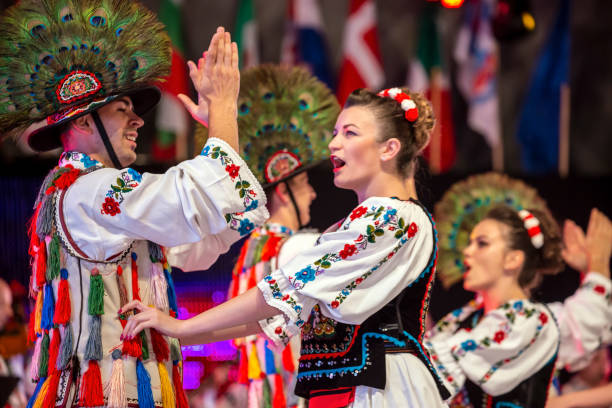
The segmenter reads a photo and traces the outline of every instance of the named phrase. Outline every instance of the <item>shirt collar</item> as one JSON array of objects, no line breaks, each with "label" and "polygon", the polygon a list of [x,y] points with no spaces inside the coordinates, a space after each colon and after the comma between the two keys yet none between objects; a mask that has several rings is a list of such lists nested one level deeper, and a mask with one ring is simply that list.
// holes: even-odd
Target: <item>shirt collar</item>
[{"label": "shirt collar", "polygon": [[74,168],[83,170],[93,168],[99,168],[104,167],[102,163],[96,160],[91,158],[86,154],[79,152],[71,151],[67,151],[62,153],[60,157],[59,164],[60,167],[65,167],[70,165]]}]

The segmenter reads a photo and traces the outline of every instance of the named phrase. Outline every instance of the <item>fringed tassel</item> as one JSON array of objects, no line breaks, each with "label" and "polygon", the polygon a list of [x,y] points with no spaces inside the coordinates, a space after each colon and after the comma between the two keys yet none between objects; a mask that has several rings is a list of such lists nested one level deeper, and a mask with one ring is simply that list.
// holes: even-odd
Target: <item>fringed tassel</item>
[{"label": "fringed tassel", "polygon": [[28,324],[28,346],[33,346],[36,341],[37,338],[35,328],[35,312],[30,314],[30,318]]},{"label": "fringed tassel", "polygon": [[[123,340],[122,349],[122,354],[137,358],[142,357],[142,349],[139,336],[135,336],[132,340]],[[120,315],[119,320],[123,328],[125,328],[127,321],[122,314]]]},{"label": "fringed tassel", "polygon": [[249,384],[248,367],[248,363],[247,350],[245,345],[241,345],[239,348],[240,355],[239,368],[238,379],[238,383],[243,384]]},{"label": "fringed tassel", "polygon": [[247,290],[252,288],[256,286],[257,285],[256,274],[256,267],[252,267],[248,269],[247,289]]},{"label": "fringed tassel", "polygon": [[57,366],[56,366],[58,358],[60,351],[60,345],[61,339],[60,332],[59,328],[55,327],[52,332],[51,340],[49,350],[48,373],[50,377],[57,372]]},{"label": "fringed tassel", "polygon": [[178,314],[178,306],[177,302],[175,289],[172,277],[171,276],[170,269],[167,263],[164,264],[163,272],[167,282],[167,291],[169,307],[173,313],[173,317],[177,318]]},{"label": "fringed tassel", "polygon": [[139,407],[142,408],[155,408],[155,407],[151,385],[151,379],[149,374],[145,368],[141,360],[136,360],[137,388]]},{"label": "fringed tassel", "polygon": [[181,371],[180,373],[179,368],[179,362],[174,360],[173,365],[173,381],[174,389],[176,393],[176,408],[189,408],[189,406],[185,392],[183,388]]},{"label": "fringed tassel", "polygon": [[272,408],[285,408],[287,404],[286,399],[284,393],[283,382],[281,374],[278,373],[274,375],[274,379],[275,385],[274,394],[272,402]]},{"label": "fringed tassel", "polygon": [[137,255],[134,251],[131,254],[132,261],[131,262],[132,288],[132,296],[133,300],[137,300],[141,301],[139,290],[138,274]]},{"label": "fringed tassel", "polygon": [[151,266],[151,284],[153,295],[153,302],[156,307],[161,310],[164,311],[168,310],[169,306],[168,299],[168,285],[166,280],[164,276],[163,269],[160,263],[153,263]]},{"label": "fringed tassel", "polygon": [[51,234],[53,225],[53,220],[54,216],[53,211],[53,201],[49,196],[42,201],[41,209],[38,215],[37,219],[36,232],[39,237],[47,236]]},{"label": "fringed tassel", "polygon": [[40,370],[40,356],[42,344],[42,336],[39,336],[35,343],[34,353],[32,357],[32,364],[30,370],[30,376],[33,382],[40,378],[39,374]]},{"label": "fringed tassel", "polygon": [[68,271],[63,268],[60,272],[61,279],[58,288],[58,297],[54,317],[54,324],[59,325],[66,325],[70,321],[71,315],[71,303],[69,285],[67,280],[68,276]]},{"label": "fringed tassel", "polygon": [[39,244],[36,259],[36,286],[41,290],[46,283],[47,254],[46,243],[44,239],[39,241]]},{"label": "fringed tassel", "polygon": [[158,367],[160,379],[161,388],[162,402],[163,408],[176,408],[176,402],[171,380],[170,379],[164,362],[158,362]]},{"label": "fringed tassel", "polygon": [[57,370],[63,370],[67,368],[69,363],[72,356],[73,348],[73,336],[72,329],[70,323],[69,325],[64,326],[62,340],[60,348],[60,354],[58,358],[57,365]]},{"label": "fringed tassel", "polygon": [[42,405],[46,397],[49,387],[50,382],[50,378],[46,378],[43,383],[36,400],[34,403],[33,408],[42,408]]},{"label": "fringed tassel", "polygon": [[49,348],[50,340],[49,336],[48,331],[45,330],[43,337],[40,351],[39,374],[39,378],[46,377],[48,372],[49,352]]},{"label": "fringed tassel", "polygon": [[283,350],[282,353],[282,359],[283,367],[285,371],[293,373],[295,370],[295,366],[293,353],[290,344],[287,344]]},{"label": "fringed tassel", "polygon": [[139,335],[140,335],[142,352],[142,360],[145,361],[149,359],[149,353],[148,344],[146,336],[144,329],[143,331],[141,331]]},{"label": "fringed tassel", "polygon": [[47,282],[51,282],[51,281],[59,276],[60,272],[60,257],[59,240],[57,236],[58,235],[54,235],[49,244],[49,250],[47,262],[46,276]]},{"label": "fringed tassel", "polygon": [[167,342],[163,336],[155,329],[150,329],[151,340],[154,353],[158,362],[168,361],[170,357],[170,350]]},{"label": "fringed tassel", "polygon": [[252,344],[251,352],[248,357],[248,379],[253,380],[262,378],[262,373],[257,354],[256,344]]},{"label": "fringed tassel", "polygon": [[43,292],[42,288],[40,289],[38,293],[35,308],[35,323],[34,328],[35,332],[38,336],[42,335],[42,330],[41,323],[42,319],[43,301]]},{"label": "fringed tassel", "polygon": [[91,321],[90,332],[86,346],[84,357],[85,360],[101,360],[103,357],[102,349],[101,330],[101,317],[96,315],[97,316],[91,316]]},{"label": "fringed tassel", "polygon": [[182,361],[182,355],[180,350],[180,346],[177,339],[171,338],[170,339],[170,352],[171,356],[170,356],[172,361]]},{"label": "fringed tassel", "polygon": [[161,262],[164,256],[163,253],[162,248],[157,244],[151,241],[148,241],[148,247],[149,253],[151,260],[152,263]]},{"label": "fringed tassel", "polygon": [[263,379],[262,390],[262,401],[261,407],[264,408],[271,408],[272,406],[272,396],[270,384],[266,375]]},{"label": "fringed tassel", "polygon": [[51,330],[53,327],[55,305],[53,289],[51,283],[47,283],[44,290],[43,307],[41,319],[41,328],[44,330]]},{"label": "fringed tassel", "polygon": [[91,271],[90,286],[88,301],[88,313],[93,316],[96,315],[100,315],[104,314],[104,284],[101,276],[97,268],[93,268]]},{"label": "fringed tassel", "polygon": [[248,395],[248,408],[260,408],[262,406],[260,397],[263,391],[262,386],[262,380],[261,379],[257,380],[249,382]]},{"label": "fringed tassel", "polygon": [[27,408],[33,408],[38,396],[40,393],[42,387],[46,379],[47,378],[43,378],[38,381],[38,382],[33,394],[32,394],[27,405]]},{"label": "fringed tassel", "polygon": [[266,374],[270,375],[272,374],[276,374],[276,370],[274,354],[273,353],[268,346],[268,339],[267,341],[266,339],[264,348],[265,358],[265,370]]},{"label": "fringed tassel", "polygon": [[112,354],[113,361],[111,377],[107,386],[108,404],[108,408],[126,408],[128,407],[125,390],[125,378],[123,366],[123,362],[120,351],[116,349]]},{"label": "fringed tassel", "polygon": [[57,396],[57,391],[61,375],[62,372],[56,371],[51,375],[50,375],[47,381],[47,389],[44,398],[42,402],[42,408],[54,408],[56,404]]},{"label": "fringed tassel", "polygon": [[101,373],[97,361],[93,360],[89,360],[88,365],[88,369],[83,376],[80,388],[79,406],[90,407],[95,407],[104,406],[103,390],[102,386]]},{"label": "fringed tassel", "polygon": [[119,292],[120,304],[121,308],[128,303],[128,298],[127,289],[123,275],[123,270],[120,264],[117,268],[116,279]]}]

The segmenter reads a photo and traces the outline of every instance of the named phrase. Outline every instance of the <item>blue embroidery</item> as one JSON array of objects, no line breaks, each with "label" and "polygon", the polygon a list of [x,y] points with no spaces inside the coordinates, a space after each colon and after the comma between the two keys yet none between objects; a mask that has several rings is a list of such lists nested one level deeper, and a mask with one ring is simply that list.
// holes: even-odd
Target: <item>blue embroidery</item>
[{"label": "blue embroidery", "polygon": [[128,168],[127,171],[129,175],[135,181],[140,183],[142,180],[142,175],[138,172],[135,170],[131,168]]}]

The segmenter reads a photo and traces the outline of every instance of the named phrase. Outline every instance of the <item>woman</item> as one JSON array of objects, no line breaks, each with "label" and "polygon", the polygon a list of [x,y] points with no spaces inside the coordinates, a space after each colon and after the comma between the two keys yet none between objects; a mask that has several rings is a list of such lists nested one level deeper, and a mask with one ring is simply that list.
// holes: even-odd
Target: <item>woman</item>
[{"label": "woman", "polygon": [[178,321],[161,312],[134,301],[122,309],[142,312],[130,319],[123,335],[131,338],[145,328],[156,327],[165,334],[189,341],[216,341],[261,331],[258,321],[283,312],[286,324],[265,328],[274,337],[284,341],[301,330],[302,348],[295,394],[308,398],[310,407],[338,407],[351,405],[357,407],[444,406],[442,400],[449,396],[421,344],[435,264],[437,238],[432,218],[417,200],[413,180],[417,156],[426,147],[433,124],[431,105],[421,96],[395,87],[377,94],[366,90],[357,90],[351,94],[337,120],[333,138],[329,145],[336,187],[354,190],[360,203],[344,220],[321,235],[316,246],[307,248],[285,265],[259,282],[258,286],[227,302],[186,321]]},{"label": "woman", "polygon": [[[468,245],[464,250],[464,288],[478,293],[476,300],[446,316],[428,335],[427,345],[445,382],[455,392],[463,392],[455,406],[492,407],[544,407],[556,364],[571,361],[575,355],[572,345],[565,341],[560,345],[560,339],[566,339],[568,331],[567,315],[575,311],[575,305],[591,304],[594,315],[603,310],[605,326],[606,300],[592,288],[605,277],[589,274],[576,294],[566,302],[565,308],[556,304],[554,314],[547,305],[530,301],[530,290],[539,283],[542,274],[555,273],[562,267],[562,257],[572,264],[577,264],[577,251],[571,251],[571,237],[566,237],[566,249],[562,253],[560,232],[548,212],[533,209],[518,211],[508,206],[494,206],[473,229]],[[609,243],[592,249],[591,254],[593,260],[610,259]],[[599,271],[609,270],[605,263],[597,261],[591,268]],[[596,211],[594,223],[606,221]],[[594,335],[599,337],[604,330],[596,329]]]}]

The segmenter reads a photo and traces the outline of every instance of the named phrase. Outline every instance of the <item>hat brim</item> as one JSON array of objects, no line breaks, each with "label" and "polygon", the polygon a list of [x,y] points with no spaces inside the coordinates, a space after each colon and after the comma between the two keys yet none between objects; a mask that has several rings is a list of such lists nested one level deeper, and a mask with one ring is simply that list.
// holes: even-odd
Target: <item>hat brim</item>
[{"label": "hat brim", "polygon": [[325,159],[318,160],[320,161],[313,162],[307,165],[303,165],[299,167],[293,171],[278,179],[272,182],[264,184],[262,187],[265,191],[266,190],[290,179],[306,171],[308,171],[318,166],[326,161]]},{"label": "hat brim", "polygon": [[90,113],[123,96],[129,96],[134,107],[134,111],[137,115],[141,116],[151,110],[159,101],[161,97],[161,92],[156,86],[149,86],[105,97],[98,100],[93,99],[81,105],[88,107],[76,114],[64,118],[55,122],[39,128],[35,130],[27,136],[27,144],[34,150],[40,152],[48,151],[56,148],[61,147],[61,135],[60,131],[63,125],[77,118]]}]

